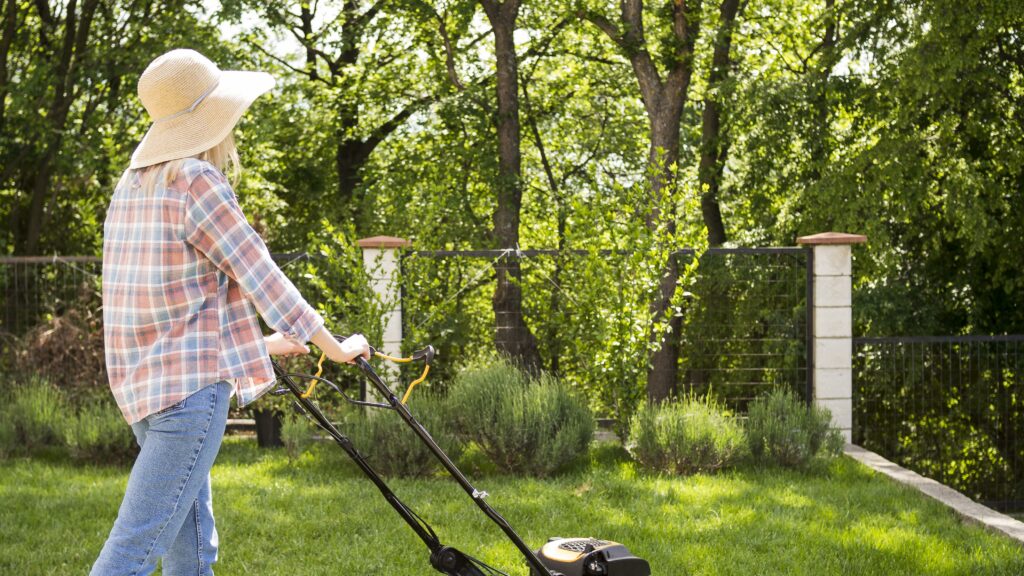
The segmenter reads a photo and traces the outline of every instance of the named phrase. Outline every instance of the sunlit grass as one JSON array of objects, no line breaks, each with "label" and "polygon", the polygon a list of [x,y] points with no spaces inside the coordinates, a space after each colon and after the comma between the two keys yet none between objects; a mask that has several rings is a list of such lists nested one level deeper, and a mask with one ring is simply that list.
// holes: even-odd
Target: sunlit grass
[{"label": "sunlit grass", "polygon": [[[620,541],[651,562],[656,576],[688,574],[1024,574],[1024,552],[1008,539],[965,524],[940,505],[845,458],[813,473],[743,469],[717,475],[676,478],[639,473],[618,448],[603,446],[594,450],[590,465],[555,479],[539,480],[470,473],[477,486],[491,493],[491,503],[511,521],[530,546],[539,546],[550,536],[593,536]],[[228,438],[213,470],[215,508],[222,549],[217,574],[374,574],[420,576],[432,573],[423,545],[336,447],[321,443],[291,465],[283,451],[261,451],[250,441]],[[128,474],[126,467],[78,466],[54,457],[0,461],[0,574],[86,574],[115,517]],[[515,551],[451,480],[441,477],[424,480],[392,480],[395,491],[432,524],[444,541],[519,576],[527,574]]]}]

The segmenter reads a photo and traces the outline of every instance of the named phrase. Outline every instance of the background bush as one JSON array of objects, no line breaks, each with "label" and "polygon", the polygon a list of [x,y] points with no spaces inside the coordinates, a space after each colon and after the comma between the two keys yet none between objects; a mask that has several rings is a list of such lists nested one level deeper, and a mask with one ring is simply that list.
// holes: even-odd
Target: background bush
[{"label": "background bush", "polygon": [[64,444],[63,429],[72,413],[69,403],[64,393],[50,383],[48,379],[33,373],[12,388],[8,413],[15,432],[14,439],[16,443],[15,451],[30,451],[46,446],[60,446]]},{"label": "background bush", "polygon": [[757,461],[788,467],[803,467],[818,457],[830,458],[839,455],[842,450],[844,439],[839,431],[831,427],[831,415],[828,409],[817,406],[808,406],[788,388],[780,387],[756,399],[748,409],[747,435],[751,454]]},{"label": "background bush", "polygon": [[[11,412],[6,406],[6,400],[3,407],[0,407],[0,458],[5,458],[13,454],[17,449],[17,430]],[[0,397],[0,401],[5,400]]]},{"label": "background bush", "polygon": [[698,397],[690,395],[681,399],[655,403],[644,402],[631,420],[631,433],[627,448],[634,458],[647,468],[676,474],[709,473],[734,464],[741,456],[745,441],[742,427],[736,418],[728,414],[720,404],[709,395]]},{"label": "background bush", "polygon": [[[350,438],[358,449],[378,472],[388,476],[414,477],[431,475],[440,469],[440,463],[414,432],[397,413],[382,410],[353,408],[348,410],[340,431]],[[410,410],[443,450],[454,460],[462,454],[463,446],[456,438],[448,417],[446,402],[438,395],[424,391],[418,390],[409,400]]]},{"label": "background bush", "polygon": [[14,354],[12,368],[19,374],[36,374],[45,378],[75,401],[96,391],[106,391],[109,385],[105,362],[100,289],[98,282],[90,280],[81,282],[73,298],[66,300],[59,299],[53,304],[54,310],[46,314],[43,320],[34,326],[19,338],[11,339],[11,349],[7,352]]},{"label": "background bush", "polygon": [[113,401],[109,398],[89,401],[81,406],[75,415],[68,418],[63,430],[64,441],[72,457],[76,459],[97,462],[122,462],[131,461],[138,452],[138,445],[134,434]]},{"label": "background bush", "polygon": [[500,470],[513,473],[546,476],[566,467],[588,452],[594,429],[594,418],[586,400],[572,391],[569,386],[547,374],[532,378],[505,360],[499,360],[466,369],[458,375],[450,390],[451,414],[462,440],[474,442]]}]

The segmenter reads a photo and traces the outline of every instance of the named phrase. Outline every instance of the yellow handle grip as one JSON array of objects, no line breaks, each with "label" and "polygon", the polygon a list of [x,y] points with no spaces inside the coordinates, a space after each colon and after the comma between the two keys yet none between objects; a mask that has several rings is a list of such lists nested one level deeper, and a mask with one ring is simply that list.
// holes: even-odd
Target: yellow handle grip
[{"label": "yellow handle grip", "polygon": [[[313,392],[319,380],[311,379],[308,389],[300,396],[303,398],[308,398]],[[322,354],[318,363],[318,369],[315,376],[320,377],[323,371],[323,363],[326,358],[326,353],[322,351]]]},{"label": "yellow handle grip", "polygon": [[412,382],[410,384],[403,397],[401,401],[402,404],[406,404],[414,388],[419,384],[425,380],[429,372],[430,364],[426,364],[423,372],[421,376]]}]

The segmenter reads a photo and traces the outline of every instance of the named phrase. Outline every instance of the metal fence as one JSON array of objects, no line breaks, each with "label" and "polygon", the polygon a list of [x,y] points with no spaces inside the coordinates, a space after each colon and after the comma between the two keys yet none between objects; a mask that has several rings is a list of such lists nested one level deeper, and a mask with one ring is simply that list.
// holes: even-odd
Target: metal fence
[{"label": "metal fence", "polygon": [[[55,256],[0,257],[0,332],[17,336],[55,315],[60,315],[70,307],[90,307],[98,312],[100,303],[102,260],[99,256]],[[311,259],[306,253],[277,253],[271,255],[283,269],[292,263]],[[291,279],[298,285],[302,281],[297,276]]]},{"label": "metal fence", "polygon": [[745,411],[747,403],[761,393],[775,386],[790,387],[806,400],[811,400],[813,387],[809,359],[812,324],[809,320],[813,290],[811,270],[812,252],[805,248],[748,248],[712,249],[703,254],[697,281],[690,290],[693,294],[682,332],[681,359],[683,382],[687,389],[699,393],[713,391],[738,410]]},{"label": "metal fence", "polygon": [[[646,371],[645,355],[630,355],[626,340],[647,341],[649,328],[635,322],[649,304],[647,296],[624,293],[630,271],[616,259],[630,256],[626,253],[602,252],[597,263],[582,252],[526,251],[408,251],[402,256],[403,330],[408,347],[431,342],[450,360],[439,364],[436,381],[443,384],[466,359],[492,350],[494,318],[491,303],[494,267],[503,258],[520,258],[525,319],[539,342],[545,367],[592,391],[612,391],[602,401],[610,406],[617,401],[614,395],[641,382]],[[778,385],[791,386],[804,395],[811,385],[808,368],[810,251],[800,248],[713,248],[703,253],[697,278],[686,290],[679,361],[679,392],[713,393],[739,411],[762,390]],[[19,336],[75,306],[99,312],[101,259],[97,257],[56,257],[0,258],[0,333]],[[340,320],[354,317],[336,290],[357,283],[344,275],[363,274],[358,262],[320,266],[318,258],[299,253],[273,255],[311,303],[329,308]],[[683,264],[695,254],[684,249],[675,255]]]},{"label": "metal fence", "polygon": [[[524,315],[538,342],[545,366],[585,388],[597,378],[637,379],[646,369],[644,359],[632,359],[634,372],[605,358],[622,338],[647,338],[646,327],[628,323],[647,302],[622,293],[627,267],[619,265],[630,253],[602,251],[598,278],[593,277],[595,265],[586,252],[531,250],[511,254],[501,250],[408,251],[401,259],[403,334],[414,340],[428,335],[448,354],[469,356],[492,349],[494,319],[490,299],[493,294],[494,265],[505,258],[520,259]],[[736,410],[744,410],[749,400],[773,386],[790,386],[806,399],[810,397],[808,309],[812,292],[810,269],[811,251],[801,248],[712,248],[703,253],[695,282],[686,288],[679,362],[679,391],[701,394],[710,391]],[[682,264],[695,255],[693,251],[683,249],[675,254]],[[627,324],[621,331],[608,317],[624,318]]]},{"label": "metal fence", "polygon": [[975,500],[1005,511],[1024,511],[1024,336],[964,336],[940,337],[859,338],[854,340],[854,408],[853,441],[913,470],[959,490]]},{"label": "metal fence", "polygon": [[[107,381],[103,365],[102,336],[97,334],[102,320],[101,276],[103,259],[96,256],[50,256],[46,257],[0,257],[0,371],[32,370],[65,387],[96,385]],[[337,267],[321,258],[303,253],[279,253],[271,255],[308,301],[336,312],[346,303],[338,294],[349,283]],[[75,348],[66,352],[94,359],[76,364],[60,350],[40,349],[41,343],[54,341],[69,341]],[[326,370],[343,382],[350,380],[337,367],[327,366]],[[332,329],[344,328],[332,321]],[[338,312],[338,317],[349,316]]]},{"label": "metal fence", "polygon": [[62,313],[68,306],[94,306],[98,310],[99,303],[95,297],[100,288],[101,259],[93,256],[54,256],[50,257],[0,257],[0,331],[15,335],[20,335],[50,315]]}]

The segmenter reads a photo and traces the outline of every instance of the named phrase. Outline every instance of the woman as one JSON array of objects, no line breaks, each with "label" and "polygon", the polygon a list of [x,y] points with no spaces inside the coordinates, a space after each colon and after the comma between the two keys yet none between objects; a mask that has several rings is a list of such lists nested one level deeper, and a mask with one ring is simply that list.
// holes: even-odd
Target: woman
[{"label": "woman", "polygon": [[[305,342],[312,341],[335,362],[351,362],[358,356],[370,357],[366,339],[356,334],[339,344],[324,326],[324,319],[305,301],[272,260],[266,246],[246,220],[224,171],[230,168],[236,182],[240,171],[231,131],[254,99],[274,86],[273,77],[261,72],[222,71],[212,62],[193,50],[174,50],[153,60],[139,79],[138,95],[153,121],[114,191],[104,225],[103,264],[103,307],[106,362],[111,390],[140,447],[116,521],[90,574],[104,576],[151,574],[161,557],[163,575],[209,575],[217,558],[218,542],[213,516],[209,473],[221,443],[231,395],[244,407],[267,391],[275,379],[268,355],[308,354]],[[252,305],[277,333],[264,339]]]}]

